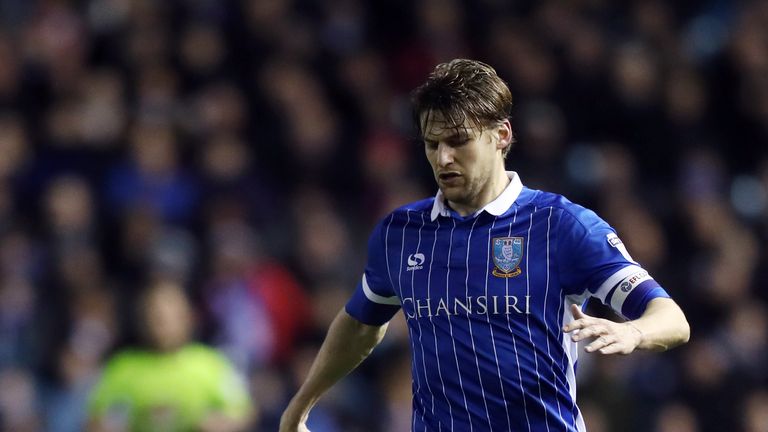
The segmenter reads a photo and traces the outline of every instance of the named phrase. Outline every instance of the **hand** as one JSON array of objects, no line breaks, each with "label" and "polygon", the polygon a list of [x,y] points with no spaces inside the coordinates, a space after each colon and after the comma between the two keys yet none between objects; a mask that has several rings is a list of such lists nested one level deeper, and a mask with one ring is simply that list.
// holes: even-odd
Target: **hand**
[{"label": "hand", "polygon": [[307,414],[297,413],[290,403],[288,407],[283,414],[280,421],[279,432],[310,432],[306,425]]},{"label": "hand", "polygon": [[571,304],[571,312],[576,320],[562,327],[565,333],[572,333],[571,338],[575,342],[591,338],[597,338],[584,348],[588,352],[598,351],[602,354],[628,354],[634,351],[642,341],[642,333],[629,322],[619,323],[604,319],[596,318],[583,313],[578,305]]}]

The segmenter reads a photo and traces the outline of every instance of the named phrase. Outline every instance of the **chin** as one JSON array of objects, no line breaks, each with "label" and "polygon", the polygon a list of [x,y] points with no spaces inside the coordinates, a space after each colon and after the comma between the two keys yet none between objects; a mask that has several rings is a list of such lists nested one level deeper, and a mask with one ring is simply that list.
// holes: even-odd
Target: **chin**
[{"label": "chin", "polygon": [[468,195],[465,190],[456,188],[450,188],[446,189],[442,189],[443,195],[447,201],[458,203],[465,203],[468,199]]}]

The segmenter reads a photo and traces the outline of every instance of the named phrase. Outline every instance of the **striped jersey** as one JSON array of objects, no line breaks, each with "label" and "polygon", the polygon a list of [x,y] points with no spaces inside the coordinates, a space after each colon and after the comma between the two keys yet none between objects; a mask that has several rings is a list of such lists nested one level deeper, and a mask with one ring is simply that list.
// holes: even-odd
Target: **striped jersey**
[{"label": "striped jersey", "polygon": [[445,205],[442,194],[398,208],[375,227],[368,243],[368,262],[358,287],[346,306],[347,314],[368,325],[382,325],[401,309],[407,321],[412,349],[413,404],[412,431],[528,431],[585,431],[584,423],[576,403],[575,372],[578,350],[562,327],[572,319],[569,304],[583,305],[589,297],[595,297],[629,320],[640,317],[650,299],[669,296],[631,257],[613,229],[596,214],[558,195],[524,187],[516,173],[509,171],[510,184],[498,198],[474,214],[463,217]]}]

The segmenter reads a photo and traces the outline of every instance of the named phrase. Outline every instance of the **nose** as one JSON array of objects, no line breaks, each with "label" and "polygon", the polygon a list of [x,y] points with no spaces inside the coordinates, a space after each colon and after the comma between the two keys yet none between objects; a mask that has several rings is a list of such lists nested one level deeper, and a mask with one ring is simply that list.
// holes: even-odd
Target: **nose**
[{"label": "nose", "polygon": [[437,150],[437,160],[438,166],[442,167],[446,167],[454,162],[454,149],[450,146],[443,143],[439,143]]}]

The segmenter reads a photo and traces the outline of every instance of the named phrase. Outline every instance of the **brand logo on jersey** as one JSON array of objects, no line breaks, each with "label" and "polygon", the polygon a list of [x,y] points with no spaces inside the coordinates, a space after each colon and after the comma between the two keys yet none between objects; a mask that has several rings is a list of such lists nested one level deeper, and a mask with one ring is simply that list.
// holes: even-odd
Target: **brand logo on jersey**
[{"label": "brand logo on jersey", "polygon": [[422,253],[416,253],[414,254],[410,254],[407,259],[407,265],[408,263],[407,271],[413,271],[422,269],[425,261],[425,255]]},{"label": "brand logo on jersey", "polygon": [[498,277],[507,278],[517,276],[523,271],[518,267],[523,257],[523,237],[502,237],[498,238],[493,238],[493,255],[494,267],[492,274]]},{"label": "brand logo on jersey", "polygon": [[618,247],[623,244],[623,243],[618,236],[614,233],[611,233],[607,235],[607,237],[608,243],[613,247]]},{"label": "brand logo on jersey", "polygon": [[626,259],[631,262],[635,262],[627,250],[621,239],[614,233],[610,233],[606,235],[606,237],[608,242],[612,247],[617,249],[622,255]]}]

